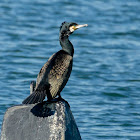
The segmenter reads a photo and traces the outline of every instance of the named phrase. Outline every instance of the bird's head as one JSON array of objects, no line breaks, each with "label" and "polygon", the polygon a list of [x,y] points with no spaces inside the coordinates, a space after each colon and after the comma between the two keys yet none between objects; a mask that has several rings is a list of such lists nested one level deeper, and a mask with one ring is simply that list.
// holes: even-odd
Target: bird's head
[{"label": "bird's head", "polygon": [[67,22],[63,22],[60,28],[60,35],[64,37],[67,36],[68,36],[74,32],[76,30],[82,27],[85,27],[89,25],[86,24],[80,25],[76,23],[70,22],[72,23]]}]

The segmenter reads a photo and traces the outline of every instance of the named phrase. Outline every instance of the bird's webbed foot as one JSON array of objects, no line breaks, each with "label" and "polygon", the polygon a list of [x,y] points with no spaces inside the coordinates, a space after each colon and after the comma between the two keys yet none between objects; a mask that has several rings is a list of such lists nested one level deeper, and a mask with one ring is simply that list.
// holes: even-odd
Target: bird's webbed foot
[{"label": "bird's webbed foot", "polygon": [[57,97],[58,101],[63,101],[67,103],[69,107],[70,107],[69,103],[64,99],[60,96],[62,95],[59,95],[58,99]]}]

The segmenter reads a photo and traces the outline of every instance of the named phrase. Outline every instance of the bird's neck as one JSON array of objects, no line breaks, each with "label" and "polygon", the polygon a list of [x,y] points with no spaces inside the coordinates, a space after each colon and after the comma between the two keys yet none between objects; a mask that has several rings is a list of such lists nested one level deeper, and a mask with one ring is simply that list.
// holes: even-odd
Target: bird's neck
[{"label": "bird's neck", "polygon": [[69,41],[68,36],[59,35],[61,36],[59,37],[60,43],[61,47],[62,45],[62,50],[63,50],[69,54],[69,55],[73,56],[74,52],[74,49],[72,43]]}]

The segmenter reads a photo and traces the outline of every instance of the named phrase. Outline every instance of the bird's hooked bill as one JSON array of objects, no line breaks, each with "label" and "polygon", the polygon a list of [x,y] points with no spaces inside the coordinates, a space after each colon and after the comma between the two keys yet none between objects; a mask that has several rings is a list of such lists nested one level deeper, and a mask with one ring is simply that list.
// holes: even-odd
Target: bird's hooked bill
[{"label": "bird's hooked bill", "polygon": [[75,29],[78,29],[82,27],[87,27],[88,25],[89,24],[84,24],[82,25],[77,25],[76,24]]}]

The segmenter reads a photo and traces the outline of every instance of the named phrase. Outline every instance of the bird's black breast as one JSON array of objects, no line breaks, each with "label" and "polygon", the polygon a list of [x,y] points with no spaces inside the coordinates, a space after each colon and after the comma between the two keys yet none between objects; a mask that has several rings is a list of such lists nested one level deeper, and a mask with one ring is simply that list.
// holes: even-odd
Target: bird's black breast
[{"label": "bird's black breast", "polygon": [[36,89],[41,88],[46,85],[49,85],[50,87],[50,93],[51,93],[53,98],[55,98],[56,95],[61,92],[62,88],[63,89],[67,82],[71,73],[73,60],[73,57],[71,56],[66,52],[62,50],[60,50],[51,57],[44,65],[40,71],[40,73],[38,75],[37,81],[37,85]]},{"label": "bird's black breast", "polygon": [[48,79],[50,86],[50,91],[52,95],[53,99],[58,93],[60,93],[66,84],[68,80],[71,73],[72,67],[72,61],[73,63],[72,59],[73,60],[72,56],[71,56],[67,53],[66,52],[61,50],[60,53],[58,53],[54,62],[54,64],[51,70],[50,71]]}]

